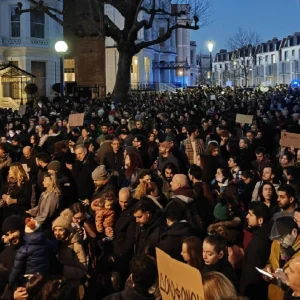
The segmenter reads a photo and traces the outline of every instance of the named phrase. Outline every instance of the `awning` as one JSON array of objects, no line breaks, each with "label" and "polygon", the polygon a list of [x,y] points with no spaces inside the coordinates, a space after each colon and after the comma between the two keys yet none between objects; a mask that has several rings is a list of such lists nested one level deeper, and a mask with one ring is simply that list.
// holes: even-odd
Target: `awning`
[{"label": "awning", "polygon": [[8,78],[9,77],[30,77],[35,78],[36,76],[14,65],[10,64],[4,66],[0,66],[0,77]]}]

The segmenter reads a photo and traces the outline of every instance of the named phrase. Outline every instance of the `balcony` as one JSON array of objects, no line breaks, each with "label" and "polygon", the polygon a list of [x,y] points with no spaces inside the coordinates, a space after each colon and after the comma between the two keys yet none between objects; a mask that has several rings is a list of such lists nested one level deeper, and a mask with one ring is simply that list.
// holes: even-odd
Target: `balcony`
[{"label": "balcony", "polygon": [[289,74],[290,72],[290,63],[288,62],[280,62],[279,65],[279,73],[282,74]]},{"label": "balcony", "polygon": [[266,76],[276,76],[277,72],[277,64],[268,64],[270,65],[266,65],[265,68],[266,72]]},{"label": "balcony", "polygon": [[168,52],[177,53],[176,47],[168,46],[170,45],[163,45],[165,46],[160,46],[160,51],[163,52]]},{"label": "balcony", "polygon": [[[9,38],[5,37],[7,38],[2,38],[2,43],[4,46],[13,47],[18,47],[22,46],[29,47],[44,47],[42,48],[48,47],[49,43],[49,41],[48,39],[44,39],[34,38],[28,37],[24,39],[25,38]],[[1,38],[0,40],[0,46],[1,44]]]}]

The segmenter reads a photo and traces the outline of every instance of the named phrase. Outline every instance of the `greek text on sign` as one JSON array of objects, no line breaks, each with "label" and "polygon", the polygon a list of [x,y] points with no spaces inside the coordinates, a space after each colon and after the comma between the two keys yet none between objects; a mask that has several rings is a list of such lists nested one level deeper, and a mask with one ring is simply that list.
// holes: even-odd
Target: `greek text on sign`
[{"label": "greek text on sign", "polygon": [[161,295],[163,300],[183,300],[187,299],[194,300],[204,300],[204,295],[201,275],[199,271],[195,268],[171,258],[171,257],[161,250],[156,247],[157,262],[159,277],[159,286]]},{"label": "greek text on sign", "polygon": [[252,124],[253,120],[253,115],[249,115],[237,114],[236,117],[236,123],[241,123]]}]

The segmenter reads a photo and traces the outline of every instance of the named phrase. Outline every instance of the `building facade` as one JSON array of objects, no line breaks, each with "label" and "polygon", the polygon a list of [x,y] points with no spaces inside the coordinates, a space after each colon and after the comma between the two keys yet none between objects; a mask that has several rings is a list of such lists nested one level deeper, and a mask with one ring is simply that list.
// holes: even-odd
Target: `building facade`
[{"label": "building facade", "polygon": [[260,44],[254,48],[249,45],[250,49],[246,58],[249,62],[247,68],[248,80],[245,80],[245,73],[239,66],[233,52],[229,52],[224,49],[219,51],[216,55],[213,64],[213,76],[215,85],[225,86],[227,81],[231,81],[233,85],[240,86],[256,86],[265,85],[290,84],[293,80],[300,81],[300,32],[297,32],[280,40],[276,38]]},{"label": "building facade", "polygon": [[[172,90],[179,86],[192,84],[197,80],[191,79],[192,75],[196,78],[196,49],[196,44],[190,45],[190,32],[186,29],[178,29],[177,31],[173,31],[170,39],[159,44],[143,49],[133,57],[131,69],[131,84],[132,88],[142,85],[156,83],[161,84],[162,88]],[[106,38],[105,44],[106,68],[106,84],[107,92],[112,92],[114,87],[116,78],[118,61],[119,57],[115,41],[110,38]],[[165,33],[168,25],[167,19],[163,14],[155,17],[152,28],[148,30],[141,29],[138,34],[138,42],[152,40]],[[121,30],[124,26],[124,19],[116,9],[110,5],[105,5],[105,13]],[[165,5],[164,8],[169,12],[176,10],[176,5],[172,5],[170,0],[163,0]],[[144,13],[140,11],[139,19],[145,18]],[[191,55],[193,55],[193,64],[191,64]],[[194,69],[191,69],[193,65]]]},{"label": "building facade", "polygon": [[[55,42],[62,38],[63,33],[61,26],[42,12],[37,10],[32,12],[19,15],[15,12],[17,2],[13,0],[0,1],[0,64],[5,66],[9,63],[35,76],[31,81],[37,84],[38,90],[37,95],[42,96],[49,96],[54,93],[52,89],[53,84],[60,81],[59,70],[59,58],[54,49]],[[24,91],[27,81],[23,82],[21,79],[1,80],[1,73],[0,76],[0,98],[4,97],[16,99],[26,98]],[[28,1],[22,1],[23,9],[29,9],[30,5]],[[55,1],[58,5],[62,5],[62,2]]]}]

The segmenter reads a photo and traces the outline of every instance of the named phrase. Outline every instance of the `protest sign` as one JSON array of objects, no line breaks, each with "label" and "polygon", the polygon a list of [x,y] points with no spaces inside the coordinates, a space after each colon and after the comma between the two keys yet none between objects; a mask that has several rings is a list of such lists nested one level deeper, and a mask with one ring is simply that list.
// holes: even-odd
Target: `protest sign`
[{"label": "protest sign", "polygon": [[79,126],[83,126],[84,120],[84,113],[79,113],[81,114],[73,114],[69,115],[69,119],[68,124],[69,122],[70,127]]},{"label": "protest sign", "polygon": [[26,105],[21,105],[19,106],[18,115],[21,116],[25,115],[26,111]]},{"label": "protest sign", "polygon": [[283,131],[282,130],[281,135],[280,145],[286,147],[293,147],[297,149],[300,149],[300,134],[291,133]]},{"label": "protest sign", "polygon": [[253,115],[249,115],[237,114],[236,117],[236,123],[241,123],[252,124],[253,120]]},{"label": "protest sign", "polygon": [[210,95],[210,99],[211,101],[215,101],[216,99],[216,95]]},{"label": "protest sign", "polygon": [[163,300],[183,299],[200,300],[204,300],[204,296],[203,289],[202,280],[200,272],[195,268],[171,258],[171,257],[156,247],[157,262],[159,279],[159,286],[161,295]]}]

